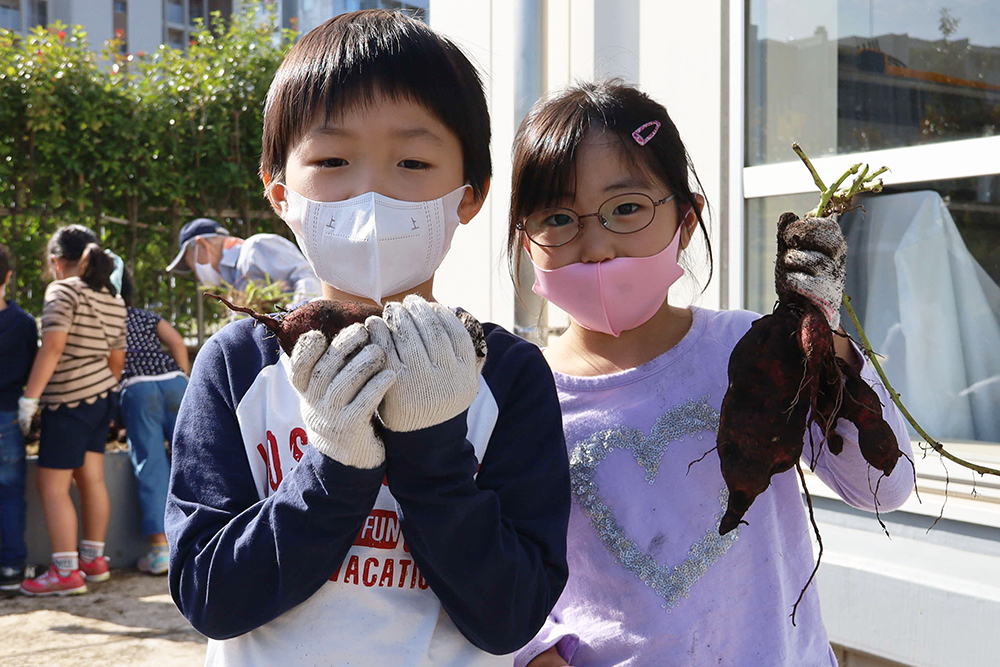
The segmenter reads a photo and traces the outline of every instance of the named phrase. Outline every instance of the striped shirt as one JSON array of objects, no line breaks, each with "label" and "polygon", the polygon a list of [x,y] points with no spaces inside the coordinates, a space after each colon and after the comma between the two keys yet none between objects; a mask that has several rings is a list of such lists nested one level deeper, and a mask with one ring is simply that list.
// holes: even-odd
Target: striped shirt
[{"label": "striped shirt", "polygon": [[74,407],[83,402],[90,403],[116,389],[118,384],[107,363],[111,350],[125,349],[126,309],[121,297],[111,295],[107,290],[94,291],[79,276],[51,282],[46,290],[42,316],[42,335],[50,331],[65,331],[68,335],[65,347],[54,372],[39,401],[51,409],[64,405]]}]

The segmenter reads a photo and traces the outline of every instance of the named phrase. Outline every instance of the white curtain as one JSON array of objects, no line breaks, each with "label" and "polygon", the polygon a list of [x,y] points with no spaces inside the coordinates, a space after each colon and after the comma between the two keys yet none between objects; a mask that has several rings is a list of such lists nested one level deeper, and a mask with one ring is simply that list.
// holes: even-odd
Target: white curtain
[{"label": "white curtain", "polygon": [[931,436],[938,438],[1000,442],[1000,288],[969,253],[951,215],[939,194],[930,190],[865,198],[862,206],[841,218],[849,248],[847,291],[875,351],[885,357],[880,363],[911,414]]}]

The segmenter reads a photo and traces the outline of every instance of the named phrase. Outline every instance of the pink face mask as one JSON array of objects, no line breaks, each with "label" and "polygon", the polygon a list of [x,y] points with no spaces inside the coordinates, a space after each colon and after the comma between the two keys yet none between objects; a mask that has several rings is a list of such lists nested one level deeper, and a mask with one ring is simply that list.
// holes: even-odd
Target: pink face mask
[{"label": "pink face mask", "polygon": [[567,312],[575,322],[587,329],[617,336],[623,331],[634,329],[647,321],[658,311],[665,301],[670,287],[683,273],[677,261],[681,227],[679,225],[672,241],[663,251],[648,257],[620,257],[596,263],[581,262],[550,270],[542,269],[535,265],[535,280],[533,291]]}]

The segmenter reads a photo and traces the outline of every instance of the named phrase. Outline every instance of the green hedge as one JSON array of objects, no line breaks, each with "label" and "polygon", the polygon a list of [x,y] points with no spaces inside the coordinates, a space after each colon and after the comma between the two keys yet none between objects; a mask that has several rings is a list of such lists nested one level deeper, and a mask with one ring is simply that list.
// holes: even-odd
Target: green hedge
[{"label": "green hedge", "polygon": [[285,233],[284,225],[268,210],[257,175],[264,99],[274,73],[294,39],[292,31],[278,30],[275,14],[251,10],[224,20],[216,14],[193,35],[190,48],[182,51],[162,46],[154,53],[121,55],[116,41],[106,44],[101,54],[89,50],[82,27],[57,24],[36,29],[25,37],[0,29],[0,240],[11,249],[16,279],[9,292],[29,311],[39,315],[46,279],[43,275],[45,245],[51,232],[64,224],[79,223],[89,226],[132,267],[137,279],[137,302],[161,313],[190,332],[196,295],[192,281],[171,279],[162,271],[175,252],[178,228],[195,216],[215,217],[237,235],[245,236],[262,231]]}]

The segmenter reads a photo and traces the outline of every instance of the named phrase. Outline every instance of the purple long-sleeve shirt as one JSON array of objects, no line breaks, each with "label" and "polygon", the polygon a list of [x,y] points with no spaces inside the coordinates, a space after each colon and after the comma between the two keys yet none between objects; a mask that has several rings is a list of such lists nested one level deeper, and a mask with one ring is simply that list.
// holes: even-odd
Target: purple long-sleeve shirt
[{"label": "purple long-sleeve shirt", "polygon": [[[811,532],[795,469],[775,476],[744,517],[748,523],[720,538],[717,529],[728,499],[715,446],[720,406],[728,385],[727,364],[733,347],[759,315],[745,311],[715,311],[693,308],[693,327],[670,351],[641,366],[609,376],[579,377],[555,373],[570,458],[573,499],[568,538],[570,578],[540,634],[516,655],[515,666],[520,667],[554,644],[573,667],[645,666],[810,667],[837,665],[822,621],[817,584],[808,586],[792,626],[790,613],[814,566]],[[854,426],[842,420],[837,429],[846,443],[838,457],[823,449],[814,472],[849,504],[872,512],[875,507],[874,489],[882,473],[869,467],[860,454]],[[899,508],[912,490],[912,468],[901,458],[895,471],[878,485],[879,511]],[[908,457],[912,452],[904,422],[871,368],[866,363],[861,375],[882,398],[884,416]]]}]

